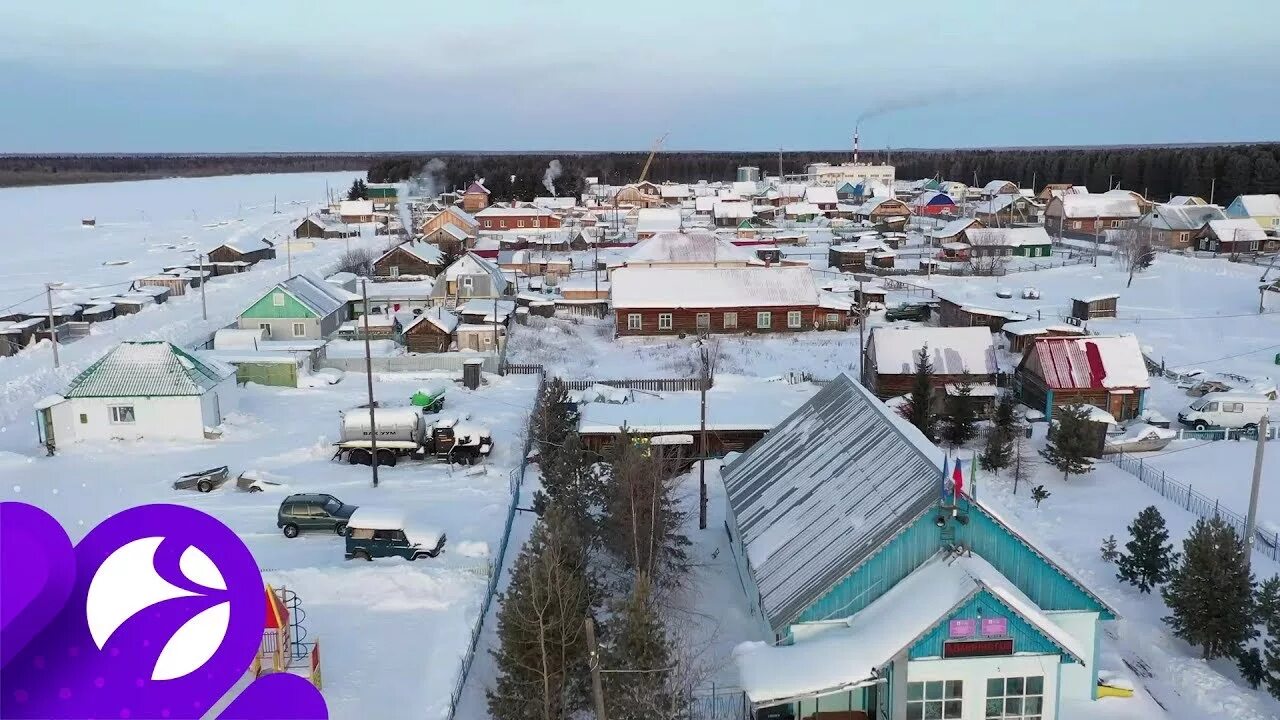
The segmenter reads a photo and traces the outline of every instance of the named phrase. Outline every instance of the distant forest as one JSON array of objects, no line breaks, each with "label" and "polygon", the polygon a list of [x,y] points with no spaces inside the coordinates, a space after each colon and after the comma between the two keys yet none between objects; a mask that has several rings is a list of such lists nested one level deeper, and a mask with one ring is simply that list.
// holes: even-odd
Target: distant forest
[{"label": "distant forest", "polygon": [[[1024,188],[1041,189],[1047,182],[1086,185],[1096,193],[1114,186],[1137,191],[1159,201],[1175,195],[1198,195],[1225,205],[1238,194],[1280,193],[1280,143],[1240,145],[1075,149],[943,150],[872,152],[864,154],[867,161],[892,161],[899,179],[937,178],[967,183],[1009,180]],[[551,160],[558,160],[563,172],[554,182],[558,194],[580,194],[586,177],[598,177],[602,183],[620,184],[637,179],[648,153],[494,154],[417,155],[376,159],[367,171],[370,182],[390,182],[425,176],[439,189],[461,188],[481,176],[496,200],[528,200],[547,193],[543,180]],[[654,181],[733,180],[739,166],[757,166],[766,174],[778,173],[779,154],[754,152],[673,152],[656,155],[647,177]],[[849,160],[848,155],[829,152],[788,152],[781,157],[783,174],[799,174],[810,162]]]},{"label": "distant forest", "polygon": [[[473,179],[482,177],[497,200],[528,199],[549,193],[544,182],[550,162],[558,159],[561,172],[553,183],[558,195],[582,193],[586,177],[597,177],[605,183],[620,184],[638,179],[647,152],[578,153],[491,153],[445,152],[441,153],[348,153],[13,155],[0,156],[0,187],[234,174],[366,170],[369,182],[403,181],[412,177],[422,178],[435,190],[462,188]],[[890,157],[881,151],[866,151],[865,160],[893,162],[900,180],[932,177],[969,183],[1003,179],[1038,190],[1048,182],[1083,184],[1098,193],[1110,185],[1141,192],[1158,201],[1179,194],[1198,195],[1225,204],[1239,194],[1280,193],[1280,143],[1203,146],[894,151]],[[768,175],[778,173],[779,154],[764,152],[668,152],[655,155],[648,178],[658,181],[734,180],[738,166],[753,165]],[[848,160],[848,152],[798,151],[784,153],[781,159],[784,174],[801,174],[808,162],[837,162]]]}]

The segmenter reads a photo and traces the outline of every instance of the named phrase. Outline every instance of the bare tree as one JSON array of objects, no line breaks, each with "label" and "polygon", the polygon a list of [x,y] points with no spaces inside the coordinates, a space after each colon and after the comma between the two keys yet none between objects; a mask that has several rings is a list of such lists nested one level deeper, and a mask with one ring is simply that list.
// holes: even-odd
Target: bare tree
[{"label": "bare tree", "polygon": [[968,265],[973,275],[986,276],[1003,276],[1010,256],[998,254],[990,254],[981,251],[979,247],[973,247]]},{"label": "bare tree", "polygon": [[1109,237],[1115,244],[1115,258],[1128,271],[1128,281],[1126,287],[1131,286],[1135,273],[1140,272],[1151,266],[1155,258],[1155,248],[1149,231],[1145,232],[1135,227],[1129,227],[1123,229],[1111,231]]},{"label": "bare tree", "polygon": [[370,250],[366,248],[353,248],[345,252],[338,260],[336,270],[338,272],[349,272],[362,277],[369,277],[373,275],[373,265],[375,258]]}]

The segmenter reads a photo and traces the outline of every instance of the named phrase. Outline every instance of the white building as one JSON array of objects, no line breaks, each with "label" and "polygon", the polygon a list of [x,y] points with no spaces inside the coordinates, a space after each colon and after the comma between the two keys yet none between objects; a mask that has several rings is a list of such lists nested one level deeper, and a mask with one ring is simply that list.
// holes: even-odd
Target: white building
[{"label": "white building", "polygon": [[75,378],[61,395],[50,396],[36,403],[38,429],[41,442],[52,451],[57,446],[79,441],[160,439],[199,440],[222,422],[217,386],[235,374],[233,369],[215,361],[202,360],[165,341],[127,341],[118,345]]},{"label": "white building", "polygon": [[840,186],[846,182],[863,185],[865,189],[875,188],[875,195],[893,197],[893,188],[896,177],[896,169],[893,165],[862,163],[843,163],[835,165],[827,163],[812,163],[806,167],[807,182],[816,185]]}]

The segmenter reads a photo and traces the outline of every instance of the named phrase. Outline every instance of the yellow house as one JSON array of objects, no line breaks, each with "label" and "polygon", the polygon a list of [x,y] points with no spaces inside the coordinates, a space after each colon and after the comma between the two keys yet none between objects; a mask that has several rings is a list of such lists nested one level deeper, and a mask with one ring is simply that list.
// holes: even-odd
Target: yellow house
[{"label": "yellow house", "polygon": [[1266,194],[1264,195],[1241,195],[1235,198],[1225,211],[1228,218],[1248,218],[1254,220],[1263,228],[1269,230],[1280,230],[1280,194]]}]

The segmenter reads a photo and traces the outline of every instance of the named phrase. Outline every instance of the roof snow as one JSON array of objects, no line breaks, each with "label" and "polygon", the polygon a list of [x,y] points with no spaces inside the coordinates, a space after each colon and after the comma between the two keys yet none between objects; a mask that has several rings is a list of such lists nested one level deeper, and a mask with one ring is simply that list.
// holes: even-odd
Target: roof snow
[{"label": "roof snow", "polygon": [[1126,334],[1115,336],[1051,337],[1037,339],[1029,353],[1036,354],[1042,376],[1050,389],[1132,388],[1149,388],[1149,374],[1135,335]]},{"label": "roof snow", "polygon": [[523,217],[533,216],[538,217],[543,217],[555,215],[551,210],[545,208],[533,207],[490,206],[475,213],[475,218],[497,217],[501,216],[506,217],[514,216]]},{"label": "roof snow", "polygon": [[674,267],[624,267],[613,271],[611,293],[612,305],[618,309],[637,308],[729,308],[752,307],[804,307],[817,305],[817,288],[807,267],[726,267],[704,268]]},{"label": "roof snow", "polygon": [[118,345],[72,380],[62,395],[68,398],[91,397],[146,397],[200,395],[234,374],[234,370],[217,362],[200,360],[170,343],[161,341],[125,341]]},{"label": "roof snow", "polygon": [[[443,254],[439,247],[431,243],[420,241],[411,241],[397,246],[383,254],[376,262],[399,250],[403,251],[427,264],[439,265],[443,258]],[[450,224],[445,227],[455,227]]]},{"label": "roof snow", "polygon": [[1051,245],[1052,240],[1042,226],[1017,228],[974,228],[966,231],[966,238],[971,246],[993,246],[1016,247]]},{"label": "roof snow", "polygon": [[323,280],[319,277],[305,272],[280,283],[276,287],[285,291],[306,307],[321,317],[329,315],[344,306],[347,302],[360,299],[360,296],[355,295],[338,286]]},{"label": "roof snow", "polygon": [[655,233],[678,232],[681,228],[681,214],[679,208],[644,208],[639,211],[636,229],[637,233]]},{"label": "roof snow", "polygon": [[452,334],[460,323],[459,316],[441,307],[437,306],[429,309],[417,316],[408,324],[404,328],[403,332],[407,333],[411,328],[422,322],[428,322],[447,334]]},{"label": "roof snow", "polygon": [[1254,220],[1247,218],[1240,219],[1230,219],[1212,220],[1207,223],[1211,232],[1221,241],[1264,241],[1267,237],[1266,233]]},{"label": "roof snow", "polygon": [[1010,181],[1006,180],[992,180],[985,184],[982,189],[984,194],[993,195],[1004,188],[1008,185],[1016,185]]},{"label": "roof snow", "polygon": [[369,200],[343,200],[339,206],[339,213],[340,217],[367,216],[373,214],[373,201]]},{"label": "roof snow", "polygon": [[497,292],[504,291],[508,283],[507,278],[499,267],[491,261],[469,252],[444,270],[443,275],[446,281],[454,281],[465,275],[489,275],[493,282],[493,289]]},{"label": "roof snow", "polygon": [[1222,209],[1216,205],[1194,204],[1175,205],[1171,204],[1155,205],[1151,212],[1143,216],[1138,222],[1138,226],[1172,230],[1201,230],[1208,221],[1223,220],[1226,216]]},{"label": "roof snow", "polygon": [[1262,194],[1258,195],[1240,195],[1236,200],[1244,211],[1251,217],[1269,217],[1280,216],[1280,194]]},{"label": "roof snow", "polygon": [[795,216],[816,215],[822,213],[817,205],[809,202],[796,202],[787,204],[784,211],[786,215]]},{"label": "roof snow", "polygon": [[836,188],[831,186],[811,186],[805,189],[803,198],[806,203],[819,204],[829,204],[833,205],[838,203],[838,197]]},{"label": "roof snow", "polygon": [[949,221],[941,227],[935,228],[930,231],[930,236],[935,238],[950,237],[957,235],[975,225],[978,221],[973,218],[959,218]]},{"label": "roof snow", "polygon": [[997,372],[994,343],[990,330],[985,327],[875,327],[868,344],[874,344],[874,357],[877,372],[883,374],[910,374],[914,372],[916,357],[921,349],[927,346],[934,373],[939,375],[990,374]]},{"label": "roof snow", "polygon": [[326,231],[344,231],[347,229],[344,223],[337,217],[331,214],[324,214],[314,213],[309,215],[301,221],[295,226],[295,230],[308,220]]},{"label": "roof snow", "polygon": [[729,262],[734,263],[763,264],[750,250],[733,245],[729,240],[710,232],[661,232],[634,245],[626,255],[624,264],[681,264]]},{"label": "roof snow", "polygon": [[1117,194],[1066,194],[1056,199],[1061,203],[1064,216],[1068,218],[1093,218],[1097,217],[1118,218],[1137,218],[1140,214],[1137,199],[1128,192]]},{"label": "roof snow", "polygon": [[730,219],[737,219],[750,218],[754,216],[752,207],[750,203],[735,200],[731,201],[717,200],[714,204],[712,210],[713,215],[717,218]]},{"label": "roof snow", "polygon": [[[714,432],[741,431],[763,431],[774,427],[788,414],[813,396],[814,386],[807,384],[792,385],[782,382],[770,382],[753,379],[741,382],[721,382],[718,375],[716,386],[708,390],[707,415],[707,430]],[[671,392],[655,394],[634,394],[634,401],[624,404],[590,404],[581,409],[579,432],[616,434],[624,425],[631,432],[643,434],[662,434],[698,431],[700,427],[700,397],[698,392]]]}]

